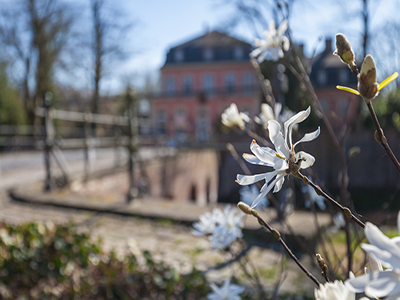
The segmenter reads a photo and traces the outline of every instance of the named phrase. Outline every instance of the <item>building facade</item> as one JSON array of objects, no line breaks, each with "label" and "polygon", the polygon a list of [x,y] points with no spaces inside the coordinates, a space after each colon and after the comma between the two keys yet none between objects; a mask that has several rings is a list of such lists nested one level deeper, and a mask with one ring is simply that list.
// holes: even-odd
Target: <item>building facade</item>
[{"label": "building facade", "polygon": [[220,123],[220,115],[231,103],[235,103],[241,111],[248,112],[250,116],[258,113],[260,101],[260,90],[257,81],[255,71],[249,60],[249,54],[251,50],[251,45],[217,31],[212,31],[178,46],[171,48],[167,55],[165,64],[161,69],[161,95],[151,101],[151,107],[154,132],[155,136],[169,143],[176,144],[211,142]]}]

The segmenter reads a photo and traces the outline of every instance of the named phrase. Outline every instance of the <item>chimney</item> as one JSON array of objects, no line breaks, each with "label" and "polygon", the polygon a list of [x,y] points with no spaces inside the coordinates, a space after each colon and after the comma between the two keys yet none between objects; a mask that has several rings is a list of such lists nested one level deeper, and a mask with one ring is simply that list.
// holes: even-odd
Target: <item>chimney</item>
[{"label": "chimney", "polygon": [[332,39],[330,38],[326,38],[325,42],[326,42],[325,52],[332,52]]}]

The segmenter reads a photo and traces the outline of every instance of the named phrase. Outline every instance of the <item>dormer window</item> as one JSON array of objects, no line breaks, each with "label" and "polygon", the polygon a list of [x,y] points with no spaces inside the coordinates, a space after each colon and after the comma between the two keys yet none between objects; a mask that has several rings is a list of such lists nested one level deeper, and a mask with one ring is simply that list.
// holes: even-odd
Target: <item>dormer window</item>
[{"label": "dormer window", "polygon": [[213,54],[213,50],[211,48],[207,48],[204,50],[203,57],[204,55],[204,60],[209,61],[211,61],[212,60],[214,55]]},{"label": "dormer window", "polygon": [[243,59],[244,52],[243,47],[239,46],[235,46],[234,49],[234,57],[236,60],[240,60]]},{"label": "dormer window", "polygon": [[184,59],[184,53],[182,49],[176,49],[175,52],[175,61],[178,62],[182,62]]}]

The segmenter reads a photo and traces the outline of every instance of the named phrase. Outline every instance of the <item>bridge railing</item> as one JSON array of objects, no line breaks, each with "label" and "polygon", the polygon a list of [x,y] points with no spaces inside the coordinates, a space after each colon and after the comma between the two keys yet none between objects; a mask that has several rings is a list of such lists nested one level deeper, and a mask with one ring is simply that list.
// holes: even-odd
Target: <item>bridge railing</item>
[{"label": "bridge railing", "polygon": [[[71,149],[84,149],[84,181],[90,177],[91,155],[95,148],[114,148],[114,168],[121,167],[121,147],[127,148],[128,154],[129,190],[126,197],[128,202],[139,195],[134,169],[137,162],[141,175],[141,180],[146,182],[146,172],[138,155],[139,143],[139,119],[137,111],[137,101],[133,95],[128,94],[126,98],[128,108],[125,116],[101,114],[93,114],[88,110],[84,112],[71,111],[55,109],[52,105],[52,97],[48,92],[43,98],[43,107],[36,107],[35,115],[43,120],[42,126],[20,126],[0,125],[0,146],[7,149],[23,148],[38,149],[44,151],[44,156],[46,175],[44,189],[49,191],[57,187],[65,186],[69,181],[68,163],[62,150]],[[96,135],[94,129],[97,125],[106,131],[107,135]],[[54,161],[62,175],[56,176],[52,168]],[[59,121],[64,121],[76,126],[60,126]],[[140,186],[149,189],[142,181]]]}]

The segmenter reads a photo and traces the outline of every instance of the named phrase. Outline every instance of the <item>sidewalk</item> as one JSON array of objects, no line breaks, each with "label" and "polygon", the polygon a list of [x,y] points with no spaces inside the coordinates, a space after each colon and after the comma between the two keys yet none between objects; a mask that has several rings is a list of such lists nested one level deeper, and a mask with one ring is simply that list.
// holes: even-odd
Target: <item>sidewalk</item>
[{"label": "sidewalk", "polygon": [[[198,221],[200,216],[205,213],[211,211],[214,207],[200,207],[188,202],[177,202],[167,199],[153,199],[155,198],[135,199],[128,205],[122,195],[105,193],[92,195],[82,194],[65,189],[45,193],[42,189],[42,185],[36,183],[15,188],[9,191],[11,198],[15,201],[32,204],[74,209],[107,214],[113,214],[121,216],[139,216],[143,218],[154,219],[170,220],[174,222],[189,225]],[[286,221],[287,226],[276,221],[276,211],[272,208],[260,212],[260,215],[272,226],[278,230],[284,235],[292,235],[300,237],[306,240],[312,240],[316,234],[315,229],[315,219],[313,213],[304,211],[296,211],[289,216]],[[244,219],[244,229],[250,231],[256,231],[260,230],[260,226],[255,218],[249,216]],[[318,213],[317,218],[318,224],[322,227],[326,227],[331,223],[331,219],[330,215],[323,213]],[[223,209],[226,204],[221,203],[217,206]],[[291,226],[291,230],[287,229]]]}]

